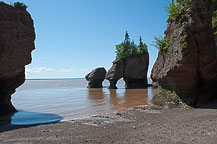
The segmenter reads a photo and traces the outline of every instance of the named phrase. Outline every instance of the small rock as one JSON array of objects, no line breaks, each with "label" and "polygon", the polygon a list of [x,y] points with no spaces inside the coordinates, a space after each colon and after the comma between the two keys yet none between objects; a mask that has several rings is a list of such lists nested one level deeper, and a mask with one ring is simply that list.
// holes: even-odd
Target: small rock
[{"label": "small rock", "polygon": [[116,115],[121,116],[123,114],[121,112],[117,112]]},{"label": "small rock", "polygon": [[42,130],[42,132],[50,132],[50,130]]}]

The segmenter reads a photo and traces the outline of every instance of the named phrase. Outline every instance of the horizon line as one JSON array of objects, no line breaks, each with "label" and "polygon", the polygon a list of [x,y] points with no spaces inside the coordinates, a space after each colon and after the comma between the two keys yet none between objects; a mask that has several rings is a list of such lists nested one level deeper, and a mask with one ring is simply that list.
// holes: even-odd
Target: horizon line
[{"label": "horizon line", "polygon": [[27,78],[24,80],[61,80],[74,79],[86,79],[84,78]]},{"label": "horizon line", "polygon": [[[84,78],[27,78],[24,80],[64,80],[77,79],[86,79]],[[150,79],[152,78],[148,77],[146,78],[150,78]],[[122,78],[121,77],[121,79],[122,79]],[[105,78],[105,80],[106,80],[106,79]]]}]

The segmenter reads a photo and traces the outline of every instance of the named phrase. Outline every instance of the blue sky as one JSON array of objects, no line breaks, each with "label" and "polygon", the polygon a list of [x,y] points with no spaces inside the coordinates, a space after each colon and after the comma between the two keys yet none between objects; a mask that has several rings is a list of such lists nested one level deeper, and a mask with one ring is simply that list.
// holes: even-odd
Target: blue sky
[{"label": "blue sky", "polygon": [[[36,47],[32,54],[33,60],[31,64],[26,67],[26,78],[74,78],[83,77],[92,70],[97,67],[104,67],[108,70],[111,66],[112,62],[115,58],[115,46],[123,41],[125,32],[127,30],[131,39],[138,43],[139,36],[142,36],[143,40],[148,46],[150,57],[150,63],[148,76],[150,76],[151,69],[156,59],[158,53],[157,49],[150,45],[152,43],[154,35],[163,35],[166,25],[167,15],[164,8],[171,0],[62,0],[19,0],[29,6],[28,9],[34,21],[36,33],[36,39],[35,43]],[[12,0],[5,0],[5,2],[15,2]]]}]

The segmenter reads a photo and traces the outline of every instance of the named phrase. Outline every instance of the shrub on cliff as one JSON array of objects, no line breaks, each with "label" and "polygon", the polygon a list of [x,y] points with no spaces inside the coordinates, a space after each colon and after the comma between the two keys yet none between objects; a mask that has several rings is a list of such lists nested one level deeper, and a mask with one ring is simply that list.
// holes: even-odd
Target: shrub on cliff
[{"label": "shrub on cliff", "polygon": [[170,44],[169,43],[166,39],[161,36],[154,36],[154,40],[152,45],[155,47],[165,55]]},{"label": "shrub on cliff", "polygon": [[168,5],[170,6],[165,6],[166,12],[167,10],[168,16],[167,23],[169,24],[174,20],[180,15],[184,12],[185,12],[188,6],[192,1],[193,0],[172,0],[172,2]]},{"label": "shrub on cliff", "polygon": [[[13,2],[15,3],[10,3],[9,5],[13,6],[13,7],[25,10],[29,7],[23,3],[17,2]],[[0,3],[1,3],[8,4],[4,2],[5,1],[0,1]]]},{"label": "shrub on cliff", "polygon": [[23,3],[17,2],[16,2],[12,5],[14,5],[14,7],[21,9],[22,9],[26,10],[28,6]]},{"label": "shrub on cliff", "polygon": [[125,40],[120,44],[116,45],[116,58],[124,59],[128,57],[135,57],[143,54],[147,52],[148,51],[147,46],[144,42],[143,44],[141,37],[140,38],[140,42],[138,46],[134,43],[135,42],[130,40],[128,32],[126,32],[125,36]]}]

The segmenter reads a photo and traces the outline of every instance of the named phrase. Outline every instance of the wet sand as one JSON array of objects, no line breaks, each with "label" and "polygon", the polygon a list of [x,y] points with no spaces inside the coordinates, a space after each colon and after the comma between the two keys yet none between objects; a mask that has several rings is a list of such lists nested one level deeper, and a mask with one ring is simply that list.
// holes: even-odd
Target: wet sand
[{"label": "wet sand", "polygon": [[161,109],[157,107],[146,106],[148,107],[137,107],[125,112],[119,112],[115,114],[96,116],[85,119],[77,120],[69,120],[54,124],[33,126],[26,127],[22,126],[18,126],[4,125],[0,126],[0,144],[21,143],[41,143],[62,143],[67,144],[71,143],[76,144],[90,143],[95,144],[105,143],[128,144],[200,144],[206,143],[211,144],[216,144],[217,140],[217,110],[213,107],[207,107],[195,109],[192,108],[188,109]]}]

